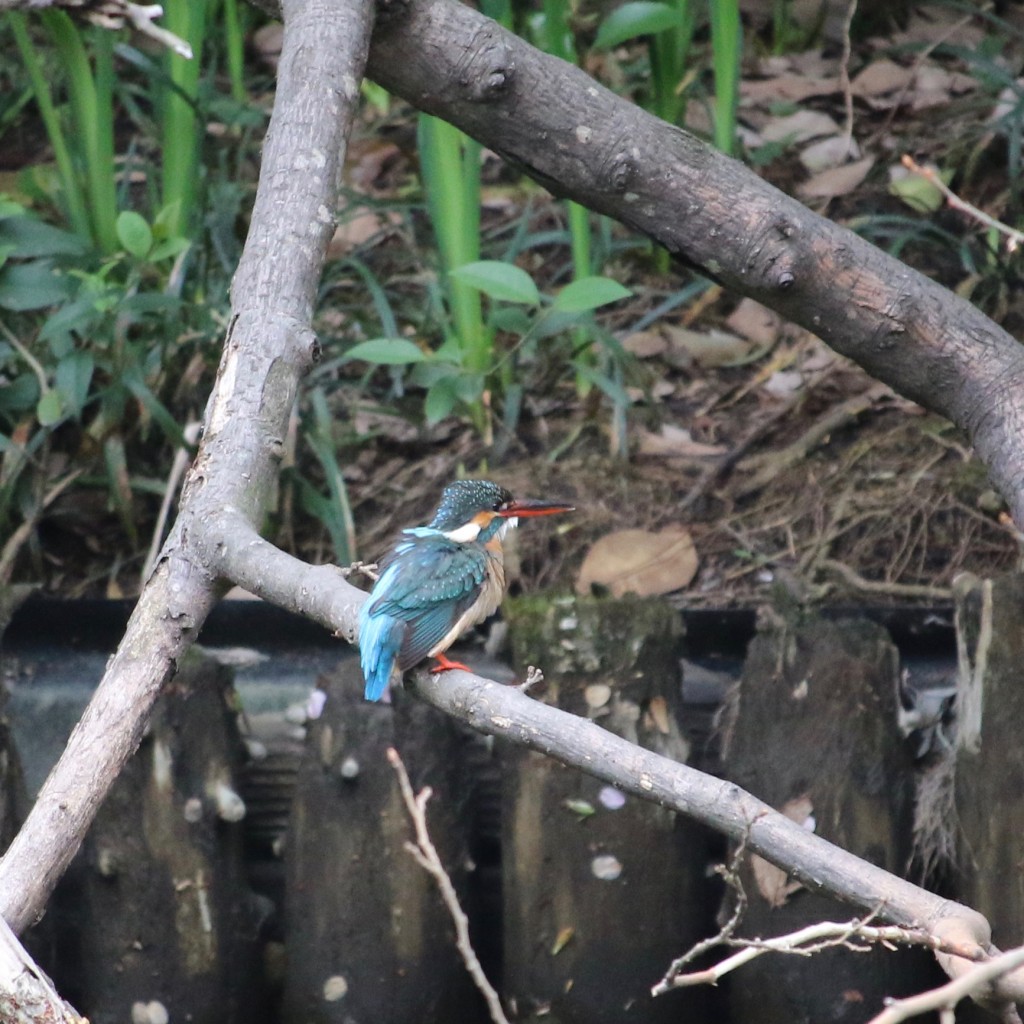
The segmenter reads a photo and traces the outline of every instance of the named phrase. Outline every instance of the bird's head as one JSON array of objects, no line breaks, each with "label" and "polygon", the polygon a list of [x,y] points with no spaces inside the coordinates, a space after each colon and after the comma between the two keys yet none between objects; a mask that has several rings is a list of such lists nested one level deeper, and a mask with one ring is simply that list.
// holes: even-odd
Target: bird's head
[{"label": "bird's head", "polygon": [[430,527],[444,533],[449,539],[464,543],[475,541],[485,542],[496,536],[501,536],[508,528],[516,526],[519,518],[573,511],[573,506],[564,503],[515,498],[508,490],[490,481],[478,480],[458,480],[446,487]]}]

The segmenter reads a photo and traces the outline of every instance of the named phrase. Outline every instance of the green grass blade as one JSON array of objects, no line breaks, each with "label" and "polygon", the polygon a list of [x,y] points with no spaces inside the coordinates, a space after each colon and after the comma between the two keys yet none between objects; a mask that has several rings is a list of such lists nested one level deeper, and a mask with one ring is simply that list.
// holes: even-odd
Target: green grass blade
[{"label": "green grass blade", "polygon": [[736,118],[742,47],[742,28],[737,0],[713,0],[709,3],[715,87],[714,130],[714,140],[717,147],[726,154],[732,155],[735,148]]},{"label": "green grass blade", "polygon": [[428,115],[420,115],[420,143],[421,165],[429,210],[436,237],[451,305],[452,319],[464,367],[472,371],[487,372],[491,359],[491,338],[483,319],[480,292],[470,285],[447,277],[450,270],[478,260],[480,251],[480,148],[450,124]]},{"label": "green grass blade", "polygon": [[239,103],[247,103],[248,97],[244,77],[245,38],[239,9],[238,0],[224,0],[224,15],[226,59],[232,97]]},{"label": "green grass blade", "polygon": [[52,10],[44,12],[41,16],[68,77],[69,99],[77,144],[84,171],[94,237],[102,252],[111,253],[118,249],[116,226],[117,211],[113,135],[113,42],[109,32],[96,32],[90,43],[95,55],[95,68],[91,63],[80,33],[66,13]]},{"label": "green grass blade", "polygon": [[83,238],[95,242],[85,193],[76,172],[70,148],[41,62],[28,34],[24,15],[19,12],[10,12],[8,17],[19,53],[28,73],[35,100],[54,153],[60,179],[67,217],[74,231]]},{"label": "green grass blade", "polygon": [[321,506],[319,516],[330,533],[339,563],[343,565],[350,564],[356,557],[354,521],[343,475],[337,460],[332,433],[333,421],[324,391],[316,387],[310,394],[314,420],[313,429],[308,432],[307,439],[324,472],[331,500],[329,504]]},{"label": "green grass blade", "polygon": [[162,102],[163,172],[162,207],[171,211],[168,224],[168,234],[189,236],[198,201],[200,126],[195,103],[197,97],[206,29],[207,0],[168,0],[164,22],[167,29],[190,43],[194,56],[190,61],[168,51],[166,58],[169,78],[176,88],[166,90]]}]

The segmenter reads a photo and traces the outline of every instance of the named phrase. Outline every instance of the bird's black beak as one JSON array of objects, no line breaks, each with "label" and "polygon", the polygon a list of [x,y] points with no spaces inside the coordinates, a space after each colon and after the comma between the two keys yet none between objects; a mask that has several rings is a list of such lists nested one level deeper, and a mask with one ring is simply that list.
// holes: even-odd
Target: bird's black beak
[{"label": "bird's black beak", "polygon": [[506,518],[540,516],[575,511],[575,507],[565,503],[551,502],[526,499],[513,499],[507,507],[498,512],[499,516]]}]

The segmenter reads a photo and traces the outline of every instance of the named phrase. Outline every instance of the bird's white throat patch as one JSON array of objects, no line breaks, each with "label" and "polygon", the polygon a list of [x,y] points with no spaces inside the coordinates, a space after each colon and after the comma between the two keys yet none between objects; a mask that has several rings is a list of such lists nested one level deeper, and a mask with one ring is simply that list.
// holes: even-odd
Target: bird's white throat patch
[{"label": "bird's white throat patch", "polygon": [[[471,543],[477,539],[481,531],[481,524],[471,521],[453,530],[443,532],[446,538],[456,543]],[[502,521],[495,536],[500,540],[510,528],[515,528],[518,524],[518,517],[510,517]]]},{"label": "bird's white throat patch", "polygon": [[477,539],[481,530],[481,525],[471,521],[454,530],[444,532],[444,536],[451,541],[458,543],[469,543]]}]

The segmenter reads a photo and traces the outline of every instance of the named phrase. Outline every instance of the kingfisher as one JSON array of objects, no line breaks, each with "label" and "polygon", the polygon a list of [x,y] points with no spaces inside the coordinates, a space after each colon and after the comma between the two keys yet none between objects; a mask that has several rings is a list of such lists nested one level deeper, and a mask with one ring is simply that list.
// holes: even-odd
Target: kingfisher
[{"label": "kingfisher", "polygon": [[430,524],[405,530],[395,548],[381,561],[379,576],[361,610],[359,620],[360,659],[365,681],[365,699],[376,701],[383,696],[396,668],[401,674],[429,656],[438,662],[432,673],[466,666],[448,659],[444,652],[465,632],[494,613],[504,597],[506,586],[502,542],[508,530],[517,526],[520,518],[574,511],[573,505],[516,498],[506,489],[487,480],[458,480],[446,487]]}]

